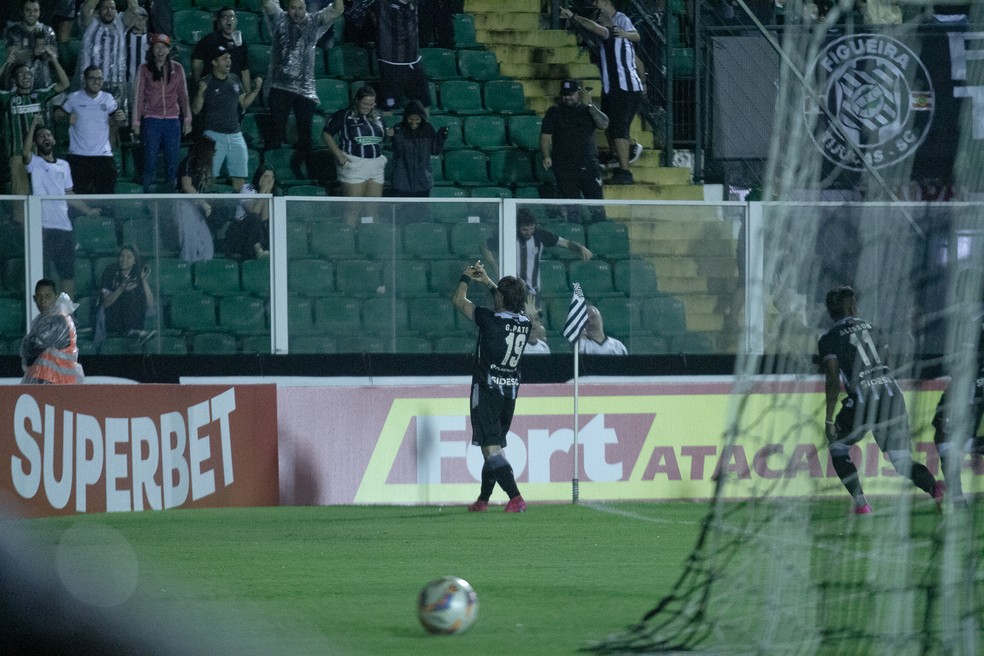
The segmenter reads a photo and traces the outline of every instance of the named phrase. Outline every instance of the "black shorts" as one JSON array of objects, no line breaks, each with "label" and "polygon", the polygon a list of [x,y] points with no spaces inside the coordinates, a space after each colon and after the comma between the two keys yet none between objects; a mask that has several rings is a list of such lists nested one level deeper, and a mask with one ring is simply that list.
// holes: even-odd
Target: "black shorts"
[{"label": "black shorts", "polygon": [[618,89],[611,89],[608,94],[602,94],[601,109],[609,117],[609,124],[606,132],[612,139],[629,139],[631,124],[641,105],[643,97],[642,92],[635,92]]},{"label": "black shorts", "polygon": [[43,259],[46,266],[50,263],[54,268],[60,279],[75,280],[75,261],[76,243],[73,231],[54,229],[43,229],[42,233],[43,251]]},{"label": "black shorts", "polygon": [[423,66],[420,62],[412,65],[403,65],[391,64],[380,61],[379,103],[384,111],[391,111],[396,108],[400,98],[416,99],[426,108],[431,106],[428,82]]},{"label": "black shorts", "polygon": [[471,390],[471,402],[472,444],[481,447],[496,446],[505,447],[507,443],[506,437],[510,427],[515,407],[515,399],[506,398],[494,390],[473,382]]},{"label": "black shorts", "polygon": [[883,394],[878,397],[863,398],[857,402],[850,398],[845,399],[841,410],[837,415],[835,421],[838,436],[837,443],[848,446],[857,443],[870,431],[882,452],[905,450],[911,450],[911,436],[905,403],[900,389],[895,385],[893,395]]}]

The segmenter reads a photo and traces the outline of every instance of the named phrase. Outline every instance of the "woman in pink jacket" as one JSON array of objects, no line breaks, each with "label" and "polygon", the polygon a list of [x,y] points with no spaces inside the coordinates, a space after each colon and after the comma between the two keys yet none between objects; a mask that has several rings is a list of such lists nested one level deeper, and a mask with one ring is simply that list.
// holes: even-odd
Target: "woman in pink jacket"
[{"label": "woman in pink jacket", "polygon": [[147,62],[141,65],[136,83],[132,124],[133,135],[141,137],[143,144],[143,187],[145,193],[149,193],[156,178],[158,154],[163,148],[167,174],[165,184],[169,191],[174,188],[182,135],[189,134],[193,126],[184,68],[180,64],[171,60],[171,40],[167,34],[153,34],[150,39],[150,48],[147,53]]}]

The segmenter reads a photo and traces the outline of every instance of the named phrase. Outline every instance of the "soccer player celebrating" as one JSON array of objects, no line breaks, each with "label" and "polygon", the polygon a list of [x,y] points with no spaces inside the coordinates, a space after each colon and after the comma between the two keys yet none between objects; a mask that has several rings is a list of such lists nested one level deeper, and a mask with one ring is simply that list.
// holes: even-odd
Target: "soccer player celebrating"
[{"label": "soccer player celebrating", "polygon": [[[819,353],[825,377],[826,409],[825,431],[834,469],[854,500],[854,513],[867,514],[872,510],[865,497],[857,470],[849,456],[850,446],[861,440],[867,432],[871,431],[880,449],[887,454],[897,472],[933,497],[938,505],[942,503],[945,487],[942,481],[937,482],[925,466],[912,461],[908,417],[902,392],[875,343],[875,331],[869,323],[859,317],[855,292],[849,286],[831,288],[826,295],[826,308],[835,325],[819,339]],[[847,395],[838,414],[834,416],[842,385]]]},{"label": "soccer player celebrating", "polygon": [[[468,509],[474,512],[486,511],[496,483],[510,496],[504,512],[523,512],[527,508],[516,483],[512,468],[502,451],[513,416],[520,381],[518,366],[533,324],[523,312],[527,295],[526,283],[512,276],[502,277],[497,286],[488,276],[483,265],[479,262],[466,268],[454,293],[452,301],[459,312],[477,325],[479,332],[477,341],[471,391],[472,444],[480,447],[484,458],[480,496]],[[494,310],[475,305],[466,297],[470,280],[479,281],[489,287],[494,301]]]}]

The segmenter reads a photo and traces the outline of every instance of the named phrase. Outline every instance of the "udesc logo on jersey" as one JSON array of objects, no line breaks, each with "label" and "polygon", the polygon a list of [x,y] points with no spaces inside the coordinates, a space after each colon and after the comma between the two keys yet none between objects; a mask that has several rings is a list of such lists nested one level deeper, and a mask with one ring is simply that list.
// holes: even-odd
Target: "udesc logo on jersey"
[{"label": "udesc logo on jersey", "polygon": [[836,165],[853,171],[890,166],[913,155],[926,136],[932,122],[934,107],[934,94],[931,80],[924,65],[911,49],[896,39],[882,35],[859,34],[839,38],[828,44],[812,63],[808,80],[813,80],[816,98],[807,100],[805,113],[808,126],[816,122],[810,136],[826,158]]}]

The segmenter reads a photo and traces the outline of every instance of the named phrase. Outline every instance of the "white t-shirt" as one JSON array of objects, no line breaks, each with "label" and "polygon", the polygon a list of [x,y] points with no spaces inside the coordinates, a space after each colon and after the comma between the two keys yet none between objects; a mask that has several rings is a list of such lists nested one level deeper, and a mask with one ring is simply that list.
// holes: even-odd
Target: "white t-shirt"
[{"label": "white t-shirt", "polygon": [[[33,155],[25,167],[31,178],[33,195],[40,196],[62,196],[73,189],[73,182],[69,165],[64,159],[57,159],[53,162],[48,162],[41,156]],[[42,228],[71,231],[73,227],[68,215],[68,208],[66,200],[50,200],[44,199],[41,204],[42,208]]]},{"label": "white t-shirt", "polygon": [[628,355],[627,349],[621,341],[612,337],[608,337],[600,344],[589,338],[582,336],[579,340],[579,352],[583,354],[598,355]]},{"label": "white t-shirt", "polygon": [[64,111],[77,116],[76,122],[69,127],[70,144],[69,151],[72,155],[89,156],[113,156],[109,138],[109,117],[118,107],[116,99],[110,94],[100,90],[94,99],[88,95],[85,90],[78,90],[69,95],[62,107]]},{"label": "white t-shirt", "polygon": [[541,339],[534,343],[527,342],[523,352],[525,354],[547,354],[551,353],[550,349],[546,341]]}]

